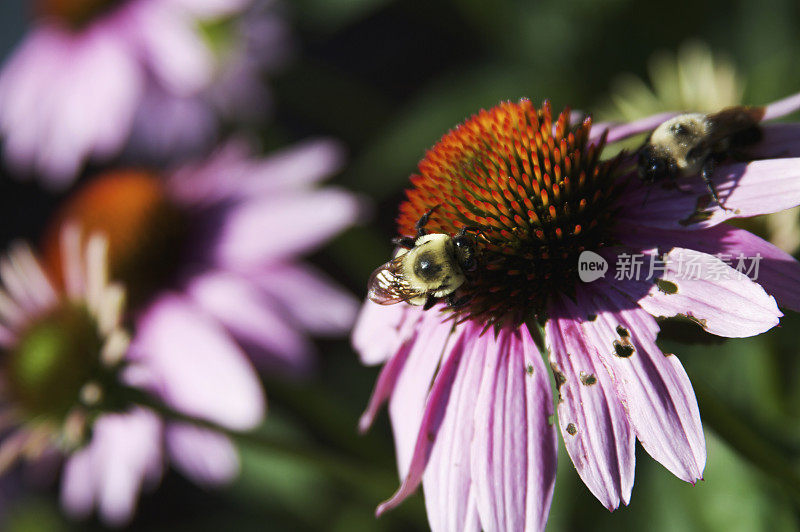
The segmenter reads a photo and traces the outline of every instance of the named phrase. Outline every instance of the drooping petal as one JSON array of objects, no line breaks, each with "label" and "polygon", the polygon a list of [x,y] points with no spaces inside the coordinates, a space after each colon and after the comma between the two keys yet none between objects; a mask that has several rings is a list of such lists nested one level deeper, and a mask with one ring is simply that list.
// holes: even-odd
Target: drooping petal
[{"label": "drooping petal", "polygon": [[286,371],[300,375],[306,374],[311,370],[313,357],[315,350],[311,343],[285,315],[273,299],[262,292],[256,284],[241,276],[225,272],[210,272],[193,279],[187,288],[187,292],[205,312],[219,321],[239,342],[248,347],[255,364],[264,369]]},{"label": "drooping petal", "polygon": [[546,327],[547,342],[550,353],[550,359],[559,389],[558,411],[561,433],[568,453],[578,473],[589,489],[607,509],[615,510],[621,502],[628,504],[634,483],[635,443],[634,435],[610,377],[600,360],[596,347],[584,334],[578,322],[580,312],[568,298],[553,305]]},{"label": "drooping petal", "polygon": [[95,504],[97,492],[96,481],[94,474],[92,459],[92,453],[88,447],[73,454],[66,460],[62,474],[61,495],[61,503],[66,513],[76,518],[85,518],[90,514]]},{"label": "drooping petal", "polygon": [[766,293],[763,288],[743,273],[736,270],[718,258],[708,254],[684,248],[674,248],[663,257],[662,269],[658,271],[656,279],[647,279],[620,282],[615,285],[639,304],[644,310],[655,316],[673,317],[679,315],[691,318],[711,334],[728,337],[745,337],[757,335],[777,325],[781,316],[774,298]]},{"label": "drooping petal", "polygon": [[471,472],[481,524],[485,531],[523,530],[528,531],[543,530],[547,521],[555,483],[557,442],[556,432],[552,423],[553,407],[549,378],[540,355],[526,327],[517,329],[503,328],[496,337],[490,332],[481,337],[476,348],[483,353],[485,366],[475,408],[475,432],[472,445]]},{"label": "drooping petal", "polygon": [[721,224],[701,231],[679,231],[659,230],[647,228],[643,231],[633,226],[623,228],[619,233],[626,244],[641,249],[656,247],[663,253],[675,247],[689,248],[712,255],[720,254],[732,260],[736,268],[739,258],[762,258],[742,263],[743,269],[757,265],[758,269],[749,275],[771,295],[775,297],[779,305],[800,312],[800,263],[789,254],[750,232],[724,224]]},{"label": "drooping petal", "polygon": [[425,312],[417,327],[417,334],[407,360],[395,385],[394,391],[389,402],[389,411],[394,437],[399,472],[401,478],[406,477],[416,441],[420,432],[420,426],[437,369],[445,356],[453,347],[454,337],[452,323],[444,322],[436,307]]},{"label": "drooping petal", "polygon": [[691,483],[701,478],[706,458],[705,442],[695,395],[685,371],[675,355],[662,353],[655,341],[659,329],[655,319],[629,299],[617,293],[613,287],[599,281],[579,292],[579,306],[584,309],[596,309],[581,324],[584,331],[595,345],[602,362],[610,374],[637,438],[648,453],[679,478]]},{"label": "drooping petal", "polygon": [[476,392],[479,388],[485,364],[484,358],[487,354],[478,338],[482,328],[472,323],[466,323],[464,353],[450,395],[442,423],[430,454],[429,460],[423,476],[423,486],[429,523],[433,532],[456,530],[465,531],[481,529],[476,503],[474,485],[471,479],[471,444],[474,432],[474,415],[478,398]]},{"label": "drooping petal", "polygon": [[232,210],[224,220],[218,238],[216,253],[217,260],[222,264],[239,268],[258,267],[311,250],[356,221],[359,210],[359,202],[352,194],[333,188],[327,188],[308,192],[287,194],[244,203]]},{"label": "drooping petal", "polygon": [[[452,336],[452,344],[448,345],[446,353],[441,354],[431,350],[426,353],[436,360],[441,358],[443,362],[430,387],[425,385],[425,404],[419,416],[412,401],[406,408],[396,407],[401,402],[416,399],[412,393],[406,397],[400,389],[401,380],[409,375],[420,377],[421,382],[430,382],[426,368],[415,375],[409,371],[412,360],[416,358],[413,349],[390,404],[400,472],[403,479],[400,487],[390,499],[380,504],[376,510],[378,516],[398,505],[417,489],[422,479],[452,394],[453,386],[465,349],[463,330],[451,335],[451,324],[438,322],[438,332],[445,331],[444,343]],[[398,433],[398,424],[402,418],[397,414],[404,411],[410,417],[414,416],[419,422],[401,427],[402,433]],[[413,439],[408,431],[414,427],[417,429],[413,435]],[[434,345],[440,345],[432,334]],[[416,343],[422,343],[422,334]],[[411,442],[413,446],[405,446]]]},{"label": "drooping petal", "polygon": [[367,407],[359,420],[359,431],[363,433],[371,426],[380,408],[387,399],[392,395],[398,379],[404,367],[412,346],[414,345],[414,336],[406,342],[402,343],[394,355],[386,362],[381,370],[370,398]]},{"label": "drooping petal", "polygon": [[422,316],[422,308],[403,304],[385,306],[366,300],[363,305],[355,324],[351,338],[353,346],[360,356],[362,362],[367,365],[375,365],[384,362],[397,352],[397,346],[406,341],[414,332],[415,325]]},{"label": "drooping petal", "polygon": [[702,229],[716,225],[728,219],[748,217],[776,212],[800,205],[800,187],[796,186],[800,178],[800,158],[760,160],[721,166],[712,176],[724,209],[713,201],[703,181],[698,177],[688,177],[680,182],[681,190],[664,188],[656,185],[647,185],[631,181],[628,193],[623,195],[624,208],[620,211],[620,221],[651,227],[667,229]]},{"label": "drooping petal", "polygon": [[170,406],[188,415],[203,418],[235,430],[247,430],[258,424],[264,416],[265,399],[258,379],[251,365],[244,354],[219,325],[178,295],[167,294],[152,304],[138,321],[136,337],[130,351],[132,360],[146,366],[156,380],[156,392]]},{"label": "drooping petal", "polygon": [[96,502],[100,515],[107,524],[119,526],[128,521],[133,513],[140,489],[154,471],[160,471],[161,457],[161,423],[152,412],[140,408],[124,414],[106,414],[97,419],[93,427],[92,438],[88,446],[80,450],[67,461],[62,482],[62,500],[66,511],[77,516],[85,516]]},{"label": "drooping petal", "polygon": [[169,423],[165,429],[165,436],[167,448],[171,461],[180,471],[199,484],[212,486],[226,483],[232,480],[238,474],[240,465],[238,455],[231,441],[225,436],[213,431],[184,423]]}]

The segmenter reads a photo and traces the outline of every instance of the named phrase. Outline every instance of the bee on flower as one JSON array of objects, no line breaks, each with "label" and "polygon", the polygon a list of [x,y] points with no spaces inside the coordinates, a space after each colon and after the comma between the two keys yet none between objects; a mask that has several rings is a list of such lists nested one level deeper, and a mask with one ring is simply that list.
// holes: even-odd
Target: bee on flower
[{"label": "bee on flower", "polygon": [[[704,476],[706,449],[697,401],[690,381],[676,355],[662,352],[656,343],[660,317],[686,316],[712,334],[727,337],[754,336],[779,324],[780,308],[800,310],[800,263],[771,244],[724,221],[788,209],[800,203],[798,144],[792,140],[797,127],[759,122],[763,137],[748,147],[751,162],[724,159],[714,171],[714,191],[700,179],[689,175],[676,186],[640,180],[636,152],[603,158],[605,145],[653,130],[672,116],[659,115],[634,123],[594,128],[590,117],[574,122],[568,109],[554,115],[548,102],[539,109],[526,99],[481,111],[443,136],[426,154],[399,210],[398,235],[415,235],[422,219],[427,232],[455,237],[467,228],[475,230],[475,269],[457,286],[455,298],[423,306],[365,303],[353,334],[353,343],[365,364],[384,364],[359,427],[365,431],[386,401],[394,433],[401,487],[377,509],[378,515],[398,505],[422,483],[432,530],[542,530],[546,523],[555,482],[557,430],[576,469],[590,491],[609,511],[629,502],[633,488],[635,441],[677,477],[693,484]],[[582,282],[579,267],[584,252],[613,265],[623,256],[639,255],[663,262],[655,277],[618,278],[602,274]],[[762,256],[757,282],[722,261],[717,254]],[[795,96],[765,107],[761,119],[768,120],[800,108],[800,97]],[[675,265],[695,262],[698,276],[685,276]],[[551,372],[557,385],[555,406],[550,385]],[[549,372],[539,354],[545,349],[549,360]],[[418,238],[409,253],[426,244]],[[439,295],[435,286],[425,293]]]}]

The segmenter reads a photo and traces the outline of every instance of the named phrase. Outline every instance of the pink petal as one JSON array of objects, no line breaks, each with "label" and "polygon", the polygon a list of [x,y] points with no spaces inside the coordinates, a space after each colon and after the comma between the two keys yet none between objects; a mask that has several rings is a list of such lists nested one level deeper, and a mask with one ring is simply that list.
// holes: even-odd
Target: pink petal
[{"label": "pink petal", "polygon": [[552,370],[561,372],[565,380],[559,386],[558,412],[561,432],[568,453],[577,471],[589,489],[605,507],[612,511],[618,507],[621,500],[625,505],[629,502],[634,481],[635,457],[635,441],[633,433],[608,373],[602,365],[596,348],[583,333],[577,319],[579,312],[570,300],[564,298],[551,309],[550,319],[545,326]]},{"label": "pink petal", "polygon": [[765,113],[763,120],[770,120],[787,115],[800,109],[800,94],[796,94],[772,103],[766,106]]},{"label": "pink petal", "polygon": [[766,159],[779,158],[800,157],[800,124],[794,123],[778,123],[776,124],[766,124],[762,127],[763,137],[759,143],[749,148],[746,153],[748,157]]},{"label": "pink petal", "polygon": [[[706,458],[705,442],[695,396],[689,379],[676,356],[662,353],[655,343],[659,328],[653,317],[606,284],[594,282],[592,288],[604,291],[593,295],[580,293],[579,305],[585,309],[594,308],[595,319],[582,322],[583,331],[595,345],[602,362],[610,374],[634,432],[647,452],[679,478],[692,483],[701,478]],[[635,350],[629,357],[618,356],[615,342],[619,342],[626,331]]]},{"label": "pink petal", "polygon": [[626,244],[643,249],[658,247],[661,253],[675,247],[683,247],[714,255],[721,254],[734,260],[735,265],[739,256],[750,257],[761,257],[756,281],[771,295],[775,297],[779,305],[800,312],[800,263],[794,257],[770,243],[747,231],[723,224],[701,231],[673,231],[648,229],[643,232],[630,228],[623,237]]},{"label": "pink petal", "polygon": [[238,475],[240,466],[238,455],[231,441],[219,433],[184,423],[169,423],[166,428],[166,444],[171,459],[176,468],[194,481],[202,485],[213,486],[228,483]]},{"label": "pink petal", "polygon": [[290,320],[286,318],[285,313],[274,300],[262,292],[256,284],[241,276],[221,271],[213,271],[192,279],[186,291],[205,312],[216,319],[238,341],[249,348],[255,362],[261,369],[287,371],[301,375],[308,373],[312,368],[315,348]]},{"label": "pink petal", "polygon": [[[465,350],[463,334],[456,334],[454,339],[430,388],[426,387],[427,401],[418,422],[413,448],[407,461],[407,467],[403,467],[401,459],[401,440],[397,433],[398,417],[396,413],[398,409],[392,407],[409,399],[413,401],[415,397],[402,395],[399,384],[393,396],[390,407],[397,445],[398,459],[403,480],[401,485],[392,497],[378,506],[376,513],[377,517],[398,505],[417,489],[421,481],[444,417],[452,392],[455,379]],[[414,356],[413,350],[406,365],[403,377],[410,374],[409,368]],[[439,329],[444,329],[450,335],[451,323],[440,323]],[[414,410],[408,409],[410,415],[417,414]],[[420,377],[427,377],[426,373],[420,372]]]},{"label": "pink petal", "polygon": [[718,224],[725,220],[767,214],[791,208],[800,204],[800,158],[760,160],[722,166],[715,172],[713,177],[721,200],[728,210],[724,210],[711,199],[705,185],[699,177],[690,177],[680,180],[682,191],[637,183],[633,179],[628,192],[620,201],[624,203],[620,218],[643,226],[670,229],[701,229]]},{"label": "pink petal", "polygon": [[203,39],[197,27],[198,21],[183,10],[162,2],[150,2],[147,7],[136,12],[137,20],[128,23],[136,29],[136,36],[150,67],[160,83],[169,91],[180,96],[192,95],[204,88],[211,82],[215,66],[213,54]]},{"label": "pink petal", "polygon": [[321,139],[305,141],[276,152],[265,158],[254,157],[249,142],[242,139],[234,139],[221,146],[211,157],[198,163],[183,166],[169,178],[169,183],[172,193],[183,201],[191,204],[217,202],[224,200],[247,200],[267,193],[274,194],[282,192],[302,190],[335,172],[342,164],[342,148],[334,141]]},{"label": "pink petal", "polygon": [[375,365],[384,362],[396,353],[400,344],[408,340],[412,335],[417,322],[422,316],[422,308],[403,304],[383,306],[366,299],[363,305],[354,326],[351,340],[354,348],[360,356],[362,363],[369,365]]},{"label": "pink petal", "polygon": [[161,423],[152,412],[140,409],[124,414],[105,414],[95,422],[90,444],[70,458],[66,465],[62,482],[62,500],[66,510],[77,516],[85,516],[96,500],[103,521],[114,526],[125,524],[132,516],[138,495],[143,483],[151,476],[155,466],[161,462]]},{"label": "pink petal", "polygon": [[240,269],[258,267],[309,251],[323,243],[357,220],[360,202],[351,194],[333,187],[304,193],[290,193],[245,203],[232,210],[224,220],[215,254],[221,263]]},{"label": "pink petal", "polygon": [[97,491],[96,480],[93,473],[93,464],[91,448],[87,447],[74,453],[66,460],[62,474],[61,495],[61,503],[66,513],[75,518],[85,518],[89,516],[95,504]]},{"label": "pink petal", "polygon": [[175,295],[165,295],[150,306],[137,323],[137,334],[131,347],[131,357],[149,369],[158,379],[159,387],[157,392],[168,405],[188,415],[205,419],[235,430],[247,430],[257,425],[264,416],[265,400],[260,383],[252,367],[244,354],[215,321],[202,313],[187,301]]},{"label": "pink petal", "polygon": [[228,16],[233,16],[244,10],[250,2],[249,0],[164,0],[168,3],[180,7],[198,18],[211,19],[222,18]]},{"label": "pink petal", "polygon": [[591,138],[599,138],[604,130],[608,130],[607,142],[610,143],[619,141],[640,134],[651,131],[663,122],[679,114],[676,112],[664,112],[647,117],[631,122],[617,125],[600,123],[592,128]]},{"label": "pink petal", "polygon": [[447,406],[423,476],[423,485],[429,523],[432,531],[469,530],[481,530],[476,503],[474,485],[471,479],[470,462],[471,447],[474,431],[474,415],[478,398],[475,392],[479,389],[485,363],[483,345],[477,340],[482,328],[476,324],[467,323],[464,334],[464,353],[455,377]]},{"label": "pink petal", "polygon": [[388,360],[381,370],[366,409],[359,420],[359,431],[363,433],[367,431],[371,426],[380,408],[383,404],[392,394],[394,390],[398,379],[404,367],[411,349],[414,344],[413,337],[409,341],[401,344],[398,351]]},{"label": "pink petal", "polygon": [[358,310],[358,302],[352,294],[341,288],[329,277],[311,266],[296,263],[271,267],[254,275],[261,289],[275,300],[281,308],[281,312],[290,316],[292,320],[311,333],[323,335],[339,335],[352,329]]},{"label": "pink petal", "polygon": [[452,348],[454,341],[451,322],[445,321],[436,307],[423,313],[422,319],[417,326],[417,333],[407,360],[397,381],[389,403],[389,411],[394,436],[399,473],[402,478],[407,476],[415,444],[421,431],[420,427],[431,390],[431,383],[442,359]]},{"label": "pink petal", "polygon": [[50,185],[63,187],[71,181],[84,159],[91,155],[104,158],[118,151],[129,133],[135,107],[140,97],[143,85],[142,72],[123,40],[111,33],[98,30],[77,34],[68,33],[45,24],[33,32],[3,70],[0,80],[0,128],[6,137],[5,152],[11,164],[20,172],[39,171],[47,177]]},{"label": "pink petal", "polygon": [[622,282],[615,285],[638,303],[644,310],[655,316],[673,317],[680,315],[692,318],[708,332],[716,335],[728,337],[745,337],[757,335],[777,325],[782,315],[773,297],[769,296],[760,285],[714,256],[684,248],[673,248],[664,258],[664,271],[656,274],[660,282],[654,284],[653,280],[631,281]]},{"label": "pink petal", "polygon": [[249,166],[247,174],[243,176],[242,182],[231,193],[243,198],[250,194],[254,194],[304,188],[330,176],[340,169],[344,162],[344,147],[337,142],[329,139],[310,139],[271,154],[268,158],[253,160]]},{"label": "pink petal", "polygon": [[472,444],[471,472],[476,494],[476,501],[482,527],[487,531],[520,530],[530,531],[543,530],[547,521],[555,483],[557,452],[557,436],[552,424],[553,408],[549,377],[541,357],[526,328],[514,329],[504,328],[496,337],[488,332],[479,341],[476,349],[483,353],[485,368],[476,403],[475,416],[475,433]]}]

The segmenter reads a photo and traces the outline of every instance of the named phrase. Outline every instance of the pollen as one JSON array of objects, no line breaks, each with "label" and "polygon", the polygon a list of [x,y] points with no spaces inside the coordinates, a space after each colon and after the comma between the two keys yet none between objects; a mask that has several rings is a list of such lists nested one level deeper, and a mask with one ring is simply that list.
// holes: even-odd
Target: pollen
[{"label": "pollen", "polygon": [[605,140],[590,142],[591,117],[572,125],[568,108],[554,118],[548,101],[539,109],[527,99],[515,103],[505,102],[475,115],[446,134],[424,157],[400,207],[398,228],[401,235],[413,235],[415,222],[426,212],[436,207],[426,227],[429,231],[453,234],[465,227],[475,228],[479,268],[461,289],[466,305],[452,309],[459,317],[480,319],[489,324],[499,325],[509,320],[519,323],[542,314],[550,297],[557,293],[573,294],[577,281],[578,256],[586,249],[595,250],[609,244],[614,202],[621,189],[614,184],[620,158],[602,162],[600,156]]}]

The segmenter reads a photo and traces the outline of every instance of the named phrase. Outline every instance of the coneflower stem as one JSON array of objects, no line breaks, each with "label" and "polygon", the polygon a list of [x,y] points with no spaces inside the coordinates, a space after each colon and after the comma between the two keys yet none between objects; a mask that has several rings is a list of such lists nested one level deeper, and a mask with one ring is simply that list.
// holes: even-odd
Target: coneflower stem
[{"label": "coneflower stem", "polygon": [[711,389],[698,378],[692,380],[704,424],[713,430],[741,456],[768,476],[780,483],[793,499],[796,505],[800,506],[800,473],[792,463],[785,457],[783,453],[762,437],[725,405]]}]

